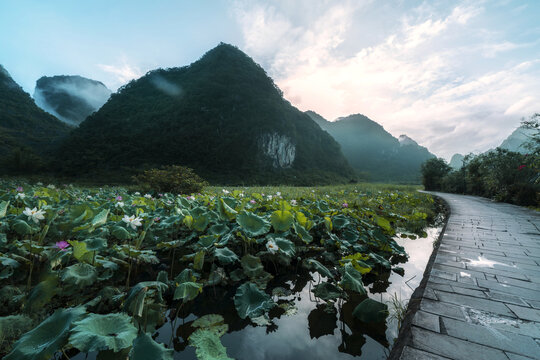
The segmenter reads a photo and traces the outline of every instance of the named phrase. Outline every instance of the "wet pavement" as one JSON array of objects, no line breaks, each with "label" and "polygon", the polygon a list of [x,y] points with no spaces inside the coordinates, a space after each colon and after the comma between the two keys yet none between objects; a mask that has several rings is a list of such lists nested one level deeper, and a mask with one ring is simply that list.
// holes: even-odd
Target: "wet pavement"
[{"label": "wet pavement", "polygon": [[451,213],[426,285],[419,308],[412,321],[410,337],[399,359],[468,359],[511,360],[540,359],[540,213],[525,208],[477,197],[442,193],[432,193],[442,198],[450,205]]}]

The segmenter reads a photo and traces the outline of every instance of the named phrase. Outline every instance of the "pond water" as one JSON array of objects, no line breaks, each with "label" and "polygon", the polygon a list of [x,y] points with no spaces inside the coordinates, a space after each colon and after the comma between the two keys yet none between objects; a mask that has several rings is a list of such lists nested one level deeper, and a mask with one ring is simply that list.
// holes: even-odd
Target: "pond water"
[{"label": "pond water", "polygon": [[[238,360],[247,359],[251,360],[348,359],[386,359],[398,333],[398,321],[394,315],[395,309],[391,304],[392,298],[396,298],[405,305],[422,279],[425,268],[433,249],[433,244],[440,234],[441,227],[427,228],[428,237],[415,240],[396,238],[397,243],[404,247],[409,257],[407,262],[398,265],[404,269],[404,277],[392,271],[382,274],[367,286],[369,298],[389,304],[390,315],[381,323],[363,323],[352,316],[352,311],[366,296],[350,295],[348,300],[329,304],[315,297],[311,291],[314,285],[325,280],[316,273],[311,273],[299,266],[296,274],[289,274],[274,278],[269,288],[280,286],[287,290],[283,293],[274,295],[273,300],[282,306],[274,308],[269,314],[270,323],[259,327],[247,319],[242,319],[238,317],[233,301],[235,289],[207,288],[191,305],[180,310],[178,319],[174,321],[176,309],[167,311],[167,322],[154,333],[155,340],[175,350],[174,359],[196,360],[195,348],[188,345],[188,337],[195,330],[191,326],[192,322],[201,316],[213,313],[223,315],[229,331],[220,338],[227,351],[227,355]],[[96,353],[75,355],[72,360],[96,359]]]}]

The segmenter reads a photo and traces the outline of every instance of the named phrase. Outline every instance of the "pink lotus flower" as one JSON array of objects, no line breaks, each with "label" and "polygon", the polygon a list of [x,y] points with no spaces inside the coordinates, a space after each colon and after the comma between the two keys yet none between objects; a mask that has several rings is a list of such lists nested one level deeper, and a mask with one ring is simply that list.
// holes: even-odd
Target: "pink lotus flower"
[{"label": "pink lotus flower", "polygon": [[348,208],[348,204],[347,203],[343,203],[342,206],[344,208]]},{"label": "pink lotus flower", "polygon": [[518,171],[520,171],[527,166],[525,165],[521,165],[518,167]]},{"label": "pink lotus flower", "polygon": [[55,247],[59,249],[61,251],[66,251],[66,248],[69,247],[69,243],[65,241],[60,241],[55,243]]},{"label": "pink lotus flower", "polygon": [[17,192],[23,192],[24,191],[23,188],[24,187],[18,186],[16,189]]},{"label": "pink lotus flower", "polygon": [[115,199],[118,201],[122,201],[123,197],[122,199],[122,196],[117,196]]},{"label": "pink lotus flower", "polygon": [[250,200],[251,205],[252,204],[256,204],[256,201],[254,200]]}]

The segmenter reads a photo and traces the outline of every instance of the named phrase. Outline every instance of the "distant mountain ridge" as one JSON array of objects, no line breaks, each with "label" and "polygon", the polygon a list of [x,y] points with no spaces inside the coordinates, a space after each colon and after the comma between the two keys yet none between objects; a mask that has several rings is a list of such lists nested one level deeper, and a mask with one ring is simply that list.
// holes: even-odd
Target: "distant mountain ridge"
[{"label": "distant mountain ridge", "polygon": [[36,104],[44,110],[54,115],[63,121],[71,125],[78,125],[91,114],[96,111],[107,101],[111,94],[111,92],[103,83],[76,75],[73,76],[61,75],[60,76],[42,77],[36,82],[34,97]]},{"label": "distant mountain ridge", "polygon": [[0,155],[3,159],[17,149],[27,149],[22,152],[30,150],[38,155],[42,155],[51,149],[55,142],[67,135],[71,128],[43,110],[36,106],[34,101],[12,78],[7,70],[0,64]]},{"label": "distant mountain ridge", "polygon": [[336,139],[341,146],[342,150],[350,165],[361,174],[367,175],[369,180],[382,181],[420,182],[420,167],[423,162],[435,156],[406,135],[401,135],[398,140],[385,130],[381,125],[361,114],[356,114],[340,118],[333,122],[328,121],[318,114],[312,111],[305,112],[326,131]]},{"label": "distant mountain ridge", "polygon": [[339,144],[310,118],[283,99],[282,93],[261,67],[236,47],[223,43],[205,54],[201,59],[186,67],[155,70],[119,89],[103,107],[83,121],[64,144],[58,155],[62,169],[66,173],[94,173],[98,170],[122,172],[126,174],[145,168],[171,164],[189,166],[209,181],[222,184],[254,184],[287,183],[302,184],[350,180],[355,175],[340,150]]}]

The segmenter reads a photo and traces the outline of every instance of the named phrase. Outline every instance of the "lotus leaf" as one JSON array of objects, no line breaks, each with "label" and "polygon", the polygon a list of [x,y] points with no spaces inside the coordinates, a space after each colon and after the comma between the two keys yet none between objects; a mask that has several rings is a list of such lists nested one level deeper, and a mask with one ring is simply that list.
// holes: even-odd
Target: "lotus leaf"
[{"label": "lotus leaf", "polygon": [[19,220],[15,220],[12,224],[12,228],[14,231],[20,235],[24,235],[31,234],[34,232],[31,226],[25,221],[21,219],[17,219]]},{"label": "lotus leaf", "polygon": [[3,360],[47,360],[54,356],[55,352],[62,348],[66,344],[69,334],[72,322],[77,321],[85,312],[84,307],[78,307],[67,309],[59,309],[32,330],[23,335],[13,346],[12,352],[7,355]]},{"label": "lotus leaf", "polygon": [[342,288],[351,290],[359,293],[363,295],[367,294],[362,281],[362,273],[355,269],[355,267],[350,263],[346,263],[344,267],[344,273],[341,280],[340,284]]},{"label": "lotus leaf", "polygon": [[228,330],[228,326],[226,325],[215,326],[210,328],[204,328],[198,329],[189,336],[189,343],[196,348],[196,354],[198,359],[203,360],[234,360],[227,356],[226,349],[221,343],[220,338]]},{"label": "lotus leaf", "polygon": [[78,263],[68,267],[63,270],[62,277],[62,281],[65,283],[77,286],[84,287],[91,285],[97,280],[97,272],[94,266],[88,264],[82,263]]},{"label": "lotus leaf", "polygon": [[227,225],[226,225],[222,223],[219,224],[215,224],[209,227],[208,230],[209,233],[215,235],[223,235],[227,233],[230,230]]},{"label": "lotus leaf", "polygon": [[10,258],[2,256],[0,256],[0,264],[4,267],[0,273],[0,279],[5,279],[10,277],[13,273],[15,268],[19,267],[20,265],[18,262]]},{"label": "lotus leaf", "polygon": [[284,232],[288,230],[293,224],[294,220],[294,216],[290,211],[284,210],[276,210],[271,215],[271,224],[276,232]]},{"label": "lotus leaf", "polygon": [[174,295],[174,300],[182,299],[183,302],[186,302],[195,299],[199,293],[202,292],[202,284],[197,283],[193,282],[184,282],[179,285],[176,289]]},{"label": "lotus leaf", "polygon": [[193,219],[192,228],[199,232],[203,232],[206,228],[209,222],[208,216],[204,214],[196,217],[194,215]]},{"label": "lotus leaf", "polygon": [[243,319],[247,317],[251,318],[261,316],[273,307],[275,304],[269,295],[257,288],[257,287],[254,283],[246,282],[238,288],[234,297],[234,303],[239,316]]},{"label": "lotus leaf", "polygon": [[270,223],[263,218],[253,213],[249,213],[244,211],[237,216],[236,221],[241,227],[248,237],[256,237],[264,235],[270,230]]},{"label": "lotus leaf", "polygon": [[249,254],[246,254],[246,255],[242,257],[241,262],[242,268],[244,269],[244,273],[249,277],[254,278],[252,277],[256,277],[261,274],[264,270],[264,268],[259,257],[254,256]]},{"label": "lotus leaf", "polygon": [[111,234],[116,238],[122,241],[124,241],[131,238],[131,236],[130,234],[124,227],[120,226],[114,226],[112,229]]},{"label": "lotus leaf", "polygon": [[9,201],[4,201],[0,202],[0,218],[2,218],[6,216],[7,210],[9,206]]},{"label": "lotus leaf", "polygon": [[251,321],[258,326],[268,326],[272,324],[272,323],[269,318],[268,315],[264,314],[262,315],[254,318],[250,318]]},{"label": "lotus leaf", "polygon": [[218,209],[221,219],[226,220],[232,220],[236,217],[237,213],[237,212],[226,203],[223,198],[220,198],[218,202]]},{"label": "lotus leaf", "polygon": [[205,248],[207,249],[213,246],[217,241],[219,237],[218,235],[203,235],[199,237],[199,242],[198,240],[197,245],[203,248]]},{"label": "lotus leaf", "polygon": [[150,335],[146,333],[142,333],[137,336],[133,342],[133,346],[129,354],[129,359],[132,360],[172,360],[173,358],[174,350],[165,348],[165,346],[154,341]]},{"label": "lotus leaf", "polygon": [[69,240],[71,241],[68,241],[72,247],[73,251],[73,256],[78,260],[82,262],[89,262],[87,263],[93,262],[94,252],[92,252],[87,249],[87,245],[85,242],[73,240]]},{"label": "lotus leaf", "polygon": [[33,320],[29,317],[25,315],[10,315],[12,316],[0,317],[0,332],[1,336],[4,340],[9,339],[15,339],[20,337],[24,333],[30,330],[33,326]]},{"label": "lotus leaf", "polygon": [[109,212],[108,208],[107,210],[103,210],[98,214],[94,217],[91,223],[94,227],[100,226],[106,223]]},{"label": "lotus leaf", "polygon": [[204,250],[201,250],[195,254],[193,262],[193,266],[195,270],[202,270],[203,266],[204,266],[205,252]]},{"label": "lotus leaf", "polygon": [[314,295],[326,301],[331,300],[335,300],[343,296],[343,292],[340,288],[333,284],[329,282],[323,282],[319,284],[314,286],[313,291]]},{"label": "lotus leaf", "polygon": [[197,278],[195,277],[192,269],[188,268],[186,268],[176,276],[175,280],[174,278],[175,283],[179,283],[178,284],[186,282],[192,282],[196,281]]},{"label": "lotus leaf", "polygon": [[226,247],[222,248],[216,249],[214,254],[218,260],[221,264],[226,265],[231,264],[239,260],[237,255],[232,251]]},{"label": "lotus leaf", "polygon": [[118,313],[104,315],[98,314],[89,314],[82,320],[75,322],[69,341],[74,347],[84,352],[96,351],[109,349],[117,352],[132,345],[133,340],[137,337],[137,330],[131,322],[131,318],[124,314]]},{"label": "lotus leaf", "polygon": [[295,256],[295,245],[289,240],[281,238],[276,238],[275,241],[280,251],[291,257]]},{"label": "lotus leaf", "polygon": [[207,314],[195,320],[191,325],[192,327],[201,328],[206,328],[218,325],[223,325],[224,321],[224,319],[222,315],[216,314]]},{"label": "lotus leaf", "polygon": [[140,282],[131,288],[126,299],[124,303],[124,309],[130,311],[132,315],[142,316],[143,309],[144,305],[144,301],[146,294],[149,289],[156,289],[160,298],[161,298],[163,293],[167,290],[168,286],[160,281],[149,281],[147,282]]},{"label": "lotus leaf", "polygon": [[357,305],[353,311],[353,316],[354,316],[363,322],[370,323],[376,323],[385,321],[388,314],[388,309],[387,305],[369,298],[367,298]]},{"label": "lotus leaf", "polygon": [[309,266],[308,267],[318,272],[322,275],[328,278],[333,279],[335,278],[328,268],[323,265],[318,261],[313,259],[307,259],[305,263]]},{"label": "lotus leaf", "polygon": [[350,222],[347,217],[342,214],[341,214],[333,217],[332,222],[334,228],[338,230],[340,230],[344,228],[350,224]]},{"label": "lotus leaf", "polygon": [[324,217],[324,223],[326,228],[328,232],[331,232],[333,229],[333,225],[332,221],[330,217]]},{"label": "lotus leaf", "polygon": [[293,226],[294,230],[299,237],[307,244],[311,243],[313,240],[313,238],[309,233],[303,226],[299,224],[293,223]]},{"label": "lotus leaf", "polygon": [[30,312],[35,309],[40,308],[47,304],[56,294],[58,290],[58,277],[54,275],[50,276],[50,275],[45,277],[42,281],[31,290],[28,296],[27,303],[27,308]]}]

